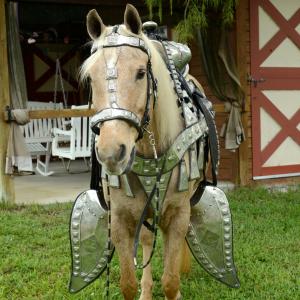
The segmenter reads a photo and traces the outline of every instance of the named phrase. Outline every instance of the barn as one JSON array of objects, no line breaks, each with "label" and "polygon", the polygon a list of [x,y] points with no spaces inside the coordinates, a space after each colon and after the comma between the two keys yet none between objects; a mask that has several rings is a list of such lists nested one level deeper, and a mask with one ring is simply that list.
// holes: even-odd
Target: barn
[{"label": "barn", "polygon": [[[219,180],[242,186],[300,184],[300,2],[296,0],[240,0],[236,10],[235,22],[226,35],[231,55],[227,58],[235,63],[235,77],[243,96],[243,103],[237,109],[245,140],[233,147],[227,145],[226,137],[220,138],[221,148],[221,156]],[[28,97],[32,101],[53,101],[53,88],[58,66],[55,59],[59,58],[61,71],[59,74],[68,97],[68,105],[86,103],[89,96],[87,91],[79,87],[76,76],[76,70],[89,51],[83,46],[87,41],[84,25],[85,16],[89,9],[96,7],[108,25],[118,23],[123,19],[124,8],[127,1],[119,0],[104,1],[100,0],[18,0],[19,25],[22,38],[22,48]],[[208,51],[209,39],[203,39],[205,43],[199,43],[199,37],[195,35],[195,39],[190,44],[193,55],[189,71],[203,84],[207,97],[213,101],[216,112],[216,121],[219,133],[228,121],[231,110],[212,82],[205,51]],[[0,0],[0,66],[0,106],[3,111],[10,102],[7,48],[7,21],[9,16],[5,11],[6,0]],[[1,199],[8,200],[13,198],[13,177],[5,175],[5,159],[9,125],[1,116],[0,165]],[[174,27],[176,23],[176,6],[172,16],[168,13],[170,8],[166,7],[162,24],[169,37],[174,37]],[[148,10],[142,1],[129,1],[139,9],[143,21],[148,18]],[[55,96],[62,99],[62,91],[59,85]]]}]

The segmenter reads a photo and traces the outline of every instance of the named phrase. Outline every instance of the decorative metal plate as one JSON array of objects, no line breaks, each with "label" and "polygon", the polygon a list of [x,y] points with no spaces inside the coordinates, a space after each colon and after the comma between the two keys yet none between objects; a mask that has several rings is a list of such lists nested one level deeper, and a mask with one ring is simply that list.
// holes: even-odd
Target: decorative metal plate
[{"label": "decorative metal plate", "polygon": [[113,249],[108,252],[107,247],[107,213],[101,206],[97,194],[95,190],[89,190],[80,194],[75,201],[71,215],[70,224],[70,237],[72,257],[72,270],[69,288],[70,293],[74,293],[79,291],[88,285],[101,275],[106,268],[107,258],[111,259],[113,255]]},{"label": "decorative metal plate", "polygon": [[208,273],[221,282],[231,287],[236,288],[240,286],[233,258],[232,235],[232,224],[231,215],[227,198],[222,190],[213,186],[206,186],[200,200],[192,209],[191,217],[188,232],[186,238],[192,253],[197,261]]}]

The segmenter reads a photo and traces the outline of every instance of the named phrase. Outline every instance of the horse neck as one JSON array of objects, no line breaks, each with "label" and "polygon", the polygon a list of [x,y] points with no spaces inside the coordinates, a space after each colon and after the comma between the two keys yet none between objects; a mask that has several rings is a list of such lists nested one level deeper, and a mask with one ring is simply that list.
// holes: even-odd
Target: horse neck
[{"label": "horse neck", "polygon": [[[150,123],[148,128],[154,135],[156,148],[159,155],[164,153],[173,143],[176,138],[183,128],[183,124],[177,104],[177,96],[174,90],[174,86],[165,63],[158,52],[151,43],[149,46],[152,56],[152,67],[154,76],[157,80],[158,84],[158,96],[155,108],[150,111]],[[153,156],[153,150],[149,143],[149,137],[146,132],[142,140],[137,144],[137,151],[147,158]],[[153,96],[152,98],[152,104],[153,102]]]}]

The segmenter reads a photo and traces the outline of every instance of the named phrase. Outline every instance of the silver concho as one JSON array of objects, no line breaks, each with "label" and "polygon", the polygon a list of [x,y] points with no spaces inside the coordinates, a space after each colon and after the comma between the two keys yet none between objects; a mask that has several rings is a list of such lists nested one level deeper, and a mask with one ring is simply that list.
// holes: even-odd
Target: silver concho
[{"label": "silver concho", "polygon": [[107,253],[107,213],[101,206],[96,191],[92,190],[88,190],[80,194],[75,201],[71,215],[70,224],[70,237],[72,253],[72,270],[69,288],[70,293],[74,293],[79,291],[88,285],[101,275],[106,268],[107,262],[107,257],[112,258],[113,253],[113,249]]},{"label": "silver concho", "polygon": [[213,186],[206,186],[200,200],[192,209],[190,222],[186,239],[193,255],[197,261],[208,273],[221,282],[231,287],[237,288],[240,286],[233,258],[232,235],[232,223],[230,210],[227,198],[222,190]]}]

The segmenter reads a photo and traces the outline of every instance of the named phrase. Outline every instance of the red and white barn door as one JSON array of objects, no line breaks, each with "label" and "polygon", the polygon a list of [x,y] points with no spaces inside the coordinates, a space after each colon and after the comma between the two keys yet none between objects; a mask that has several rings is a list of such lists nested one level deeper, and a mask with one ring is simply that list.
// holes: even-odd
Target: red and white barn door
[{"label": "red and white barn door", "polygon": [[251,42],[251,82],[252,126],[253,148],[253,178],[257,179],[294,176],[300,176],[300,0],[251,0],[250,26]]}]

